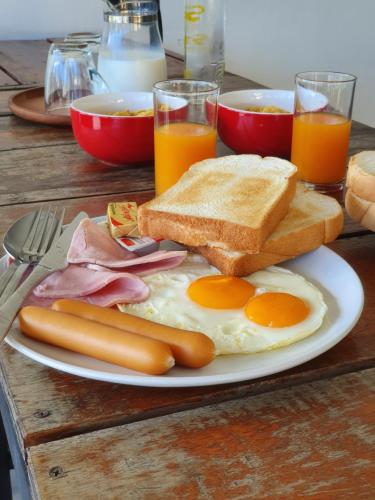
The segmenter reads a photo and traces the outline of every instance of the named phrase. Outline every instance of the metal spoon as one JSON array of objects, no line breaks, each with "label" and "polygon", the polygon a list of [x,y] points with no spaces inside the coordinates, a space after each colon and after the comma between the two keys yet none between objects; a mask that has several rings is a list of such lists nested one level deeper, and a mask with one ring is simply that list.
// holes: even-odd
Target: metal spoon
[{"label": "metal spoon", "polygon": [[62,217],[57,217],[56,208],[54,212],[50,208],[47,211],[31,212],[16,221],[8,230],[4,238],[3,246],[8,255],[15,260],[7,269],[0,278],[0,304],[3,302],[13,293],[29,265],[37,262],[42,256],[48,248],[47,246],[40,255],[33,255],[25,251],[25,245],[31,228],[39,214],[39,219],[48,218],[47,224],[51,229],[55,228],[57,224],[60,224]]}]

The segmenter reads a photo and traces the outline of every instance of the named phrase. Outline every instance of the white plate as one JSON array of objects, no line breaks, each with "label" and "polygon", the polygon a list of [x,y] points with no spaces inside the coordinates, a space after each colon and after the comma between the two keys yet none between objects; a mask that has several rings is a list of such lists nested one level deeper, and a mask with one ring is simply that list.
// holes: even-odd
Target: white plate
[{"label": "white plate", "polygon": [[[294,367],[310,360],[330,349],[347,335],[359,319],[363,306],[363,288],[357,275],[348,263],[328,248],[323,246],[318,249],[286,263],[282,266],[300,274],[319,287],[323,293],[329,310],[321,328],[309,337],[291,345],[271,351],[248,355],[230,355],[218,357],[209,365],[200,369],[191,369],[175,367],[167,374],[162,376],[151,376],[136,372],[30,339],[22,334],[17,327],[13,327],[6,339],[7,343],[20,352],[38,362],[56,369],[86,378],[123,384],[154,387],[189,387],[221,384],[253,379],[273,374]],[[0,267],[5,267],[5,258],[0,259]]]}]

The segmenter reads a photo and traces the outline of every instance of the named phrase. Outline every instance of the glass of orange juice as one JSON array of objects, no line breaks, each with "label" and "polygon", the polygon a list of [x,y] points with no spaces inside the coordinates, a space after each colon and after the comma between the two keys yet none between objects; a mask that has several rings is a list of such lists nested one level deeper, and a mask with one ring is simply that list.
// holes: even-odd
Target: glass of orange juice
[{"label": "glass of orange juice", "polygon": [[185,171],[194,163],[204,159],[216,157],[216,150],[217,134],[216,130],[217,118],[217,102],[219,89],[216,83],[196,80],[181,80],[177,79],[158,82],[153,86],[154,102],[154,120],[155,126],[154,130],[155,148],[155,182],[156,194],[159,195],[175,184]]},{"label": "glass of orange juice", "polygon": [[295,83],[295,108],[293,122],[293,127],[291,161],[297,166],[299,177],[307,186],[327,194],[343,191],[347,163],[351,123],[351,117],[356,80],[355,76],[344,73],[323,71],[317,72],[312,72],[297,73]]}]

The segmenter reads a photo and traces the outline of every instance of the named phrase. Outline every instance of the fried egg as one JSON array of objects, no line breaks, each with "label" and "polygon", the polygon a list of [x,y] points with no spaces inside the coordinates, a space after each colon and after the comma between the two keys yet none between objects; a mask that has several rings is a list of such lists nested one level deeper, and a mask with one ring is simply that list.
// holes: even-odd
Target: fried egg
[{"label": "fried egg", "polygon": [[209,265],[201,255],[189,254],[184,263],[176,268],[156,273],[143,278],[150,289],[150,296],[146,301],[137,304],[119,305],[121,311],[177,328],[205,333],[212,339],[216,347],[216,354],[253,353],[273,349],[299,341],[316,331],[322,323],[327,309],[322,293],[303,277],[283,268],[273,266],[242,278],[225,277],[214,267]]}]

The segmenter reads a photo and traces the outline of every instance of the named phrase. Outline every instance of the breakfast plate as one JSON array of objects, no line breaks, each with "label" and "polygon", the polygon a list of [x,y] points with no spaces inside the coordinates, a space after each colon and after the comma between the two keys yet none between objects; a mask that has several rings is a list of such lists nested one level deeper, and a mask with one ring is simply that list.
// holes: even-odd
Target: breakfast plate
[{"label": "breakfast plate", "polygon": [[[323,324],[315,333],[306,338],[288,346],[260,353],[219,356],[211,363],[203,368],[193,369],[174,367],[168,374],[160,376],[152,376],[136,372],[86,356],[36,341],[23,335],[19,330],[16,322],[5,341],[15,349],[32,359],[49,367],[82,377],[115,383],[153,387],[190,387],[222,384],[254,379],[277,373],[295,367],[316,357],[333,347],[349,333],[359,319],[363,306],[363,291],[361,283],[357,275],[347,262],[327,247],[321,246],[320,248],[281,265],[283,267],[303,276],[321,290],[328,308]],[[6,256],[0,259],[0,270],[6,266]]]}]

